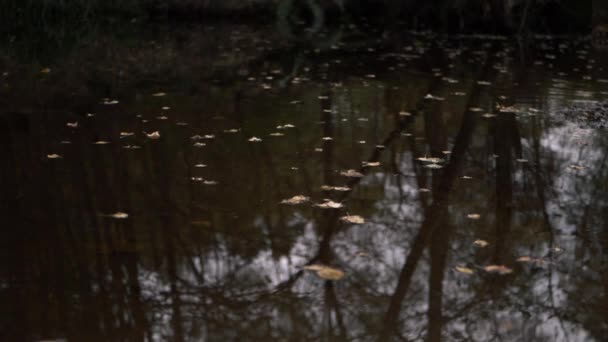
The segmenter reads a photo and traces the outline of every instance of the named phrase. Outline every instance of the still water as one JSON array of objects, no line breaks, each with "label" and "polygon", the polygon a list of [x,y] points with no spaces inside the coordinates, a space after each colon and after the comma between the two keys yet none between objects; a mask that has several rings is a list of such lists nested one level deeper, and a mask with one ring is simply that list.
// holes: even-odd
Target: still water
[{"label": "still water", "polygon": [[487,36],[441,36],[418,32],[364,33],[351,28],[293,42],[272,28],[217,25],[133,30],[129,35],[101,33],[67,48],[59,46],[53,51],[17,46],[1,54],[0,133],[0,216],[0,340],[13,341],[605,341],[608,334],[608,137],[604,128],[558,114],[562,109],[604,100],[608,94],[608,64],[604,52],[595,50],[586,38],[533,37],[525,41]]}]

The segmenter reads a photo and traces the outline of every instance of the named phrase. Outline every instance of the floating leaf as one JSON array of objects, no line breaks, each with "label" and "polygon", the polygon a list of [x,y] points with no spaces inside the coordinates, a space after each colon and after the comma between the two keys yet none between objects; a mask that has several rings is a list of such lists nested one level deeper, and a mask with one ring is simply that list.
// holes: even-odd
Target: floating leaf
[{"label": "floating leaf", "polygon": [[429,164],[428,164],[424,166],[425,168],[432,169],[439,169],[443,168],[443,166],[439,164],[433,163]]},{"label": "floating leaf", "polygon": [[162,92],[160,92],[152,94],[153,97],[161,97],[166,96],[166,93]]},{"label": "floating leaf", "polygon": [[467,218],[471,219],[476,220],[480,219],[481,215],[476,213],[472,213],[467,215]]},{"label": "floating leaf", "polygon": [[135,135],[134,134],[133,132],[120,132],[120,137],[123,138],[131,136]]},{"label": "floating leaf", "polygon": [[362,162],[363,166],[366,167],[374,167],[382,165],[379,163],[381,162]]},{"label": "floating leaf", "polygon": [[338,280],[342,279],[346,274],[341,270],[333,267],[322,265],[316,264],[310,265],[304,266],[304,269],[309,270],[316,272],[318,277],[327,280]]},{"label": "floating leaf", "polygon": [[223,131],[226,133],[237,133],[241,130],[237,129],[228,129]]},{"label": "floating leaf", "polygon": [[310,198],[306,196],[301,195],[297,195],[288,199],[282,200],[281,203],[284,204],[295,205],[307,202],[311,199]]},{"label": "floating leaf", "polygon": [[464,274],[474,274],[474,270],[470,268],[462,266],[456,266],[455,269],[457,271]]},{"label": "floating leaf", "polygon": [[435,164],[440,163],[444,161],[445,160],[441,158],[427,157],[419,157],[421,158],[417,158],[417,160],[424,162],[434,163]]},{"label": "floating leaf", "polygon": [[93,143],[96,145],[105,145],[110,143],[108,141],[100,140]]},{"label": "floating leaf", "polygon": [[349,215],[347,216],[343,216],[339,219],[345,222],[356,224],[361,224],[365,223],[365,221],[363,217],[356,215]]},{"label": "floating leaf", "polygon": [[197,164],[193,167],[199,168],[203,168],[208,166],[204,164],[203,164]]},{"label": "floating leaf", "polygon": [[491,273],[497,273],[502,275],[509,274],[513,272],[513,270],[503,265],[488,265],[483,268],[486,272]]},{"label": "floating leaf", "polygon": [[103,99],[102,104],[107,105],[114,105],[119,103],[119,101],[118,100],[108,99]]},{"label": "floating leaf", "polygon": [[487,246],[490,244],[487,241],[479,239],[478,239],[474,241],[473,244],[482,248]]},{"label": "floating leaf", "polygon": [[258,138],[254,136],[255,137],[250,137],[252,138],[248,139],[248,141],[253,142],[259,142],[263,140],[259,138]]},{"label": "floating leaf", "polygon": [[51,72],[51,69],[49,68],[44,68],[39,72],[46,74]]},{"label": "floating leaf", "polygon": [[78,126],[78,122],[67,122],[66,125],[71,128],[77,128]]},{"label": "floating leaf", "polygon": [[331,190],[338,191],[349,191],[352,189],[348,187],[331,186],[325,185],[324,185],[320,187],[322,190],[331,191]]},{"label": "floating leaf", "polygon": [[345,171],[343,171],[340,173],[342,176],[356,178],[360,178],[364,176],[363,174],[355,170],[351,169]]},{"label": "floating leaf", "polygon": [[315,204],[315,206],[320,208],[327,209],[335,209],[342,208],[343,206],[343,204],[327,199],[325,199],[323,203],[319,203]]},{"label": "floating leaf", "polygon": [[534,259],[528,256],[522,256],[517,259],[516,260],[516,261],[521,262],[530,262]]},{"label": "floating leaf", "polygon": [[444,101],[445,99],[445,98],[432,95],[433,94],[427,94],[424,98],[428,100]]},{"label": "floating leaf", "polygon": [[130,216],[126,213],[122,212],[117,212],[115,213],[109,215],[109,216],[116,219],[125,219],[129,217]]},{"label": "floating leaf", "polygon": [[149,139],[158,139],[160,138],[160,134],[159,131],[153,131],[155,132],[149,133],[144,132]]},{"label": "floating leaf", "polygon": [[47,158],[50,159],[58,159],[63,158],[58,154],[47,154]]},{"label": "floating leaf", "polygon": [[277,137],[284,136],[284,134],[279,132],[272,132],[274,133],[270,133],[269,136]]}]

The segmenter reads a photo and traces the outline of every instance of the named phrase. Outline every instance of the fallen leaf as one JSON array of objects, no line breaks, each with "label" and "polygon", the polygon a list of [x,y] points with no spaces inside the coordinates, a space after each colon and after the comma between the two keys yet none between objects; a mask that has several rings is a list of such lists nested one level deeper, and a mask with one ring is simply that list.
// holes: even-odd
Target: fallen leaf
[{"label": "fallen leaf", "polygon": [[423,162],[427,162],[435,164],[440,163],[444,161],[444,159],[431,157],[421,157],[416,159]]},{"label": "fallen leaf", "polygon": [[78,122],[68,122],[65,124],[69,127],[73,128],[77,128],[78,126]]},{"label": "fallen leaf", "polygon": [[443,166],[439,164],[433,163],[432,164],[428,164],[424,166],[425,168],[434,169],[439,169],[443,168]]},{"label": "fallen leaf", "polygon": [[478,246],[482,248],[487,246],[490,244],[487,241],[479,239],[478,239],[474,241],[473,244]]},{"label": "fallen leaf", "polygon": [[462,266],[456,266],[455,269],[457,271],[464,274],[474,274],[474,270],[470,268]]},{"label": "fallen leaf", "polygon": [[345,171],[343,171],[340,173],[342,176],[356,178],[360,178],[364,176],[363,174],[355,170],[351,169]]},{"label": "fallen leaf", "polygon": [[361,224],[365,223],[365,221],[363,217],[356,215],[349,215],[345,216],[339,217],[341,218],[339,219],[345,222],[356,224]]},{"label": "fallen leaf", "polygon": [[253,142],[259,142],[263,140],[259,138],[258,138],[254,136],[255,137],[250,137],[252,138],[248,139],[248,141]]},{"label": "fallen leaf", "polygon": [[129,217],[130,216],[126,213],[122,212],[117,212],[115,213],[109,215],[109,216],[116,219],[125,219]]},{"label": "fallen leaf", "polygon": [[161,97],[166,96],[166,93],[162,92],[160,92],[152,94],[153,97]]},{"label": "fallen leaf", "polygon": [[51,69],[49,68],[44,68],[39,72],[44,73],[46,74],[51,72]]},{"label": "fallen leaf", "polygon": [[363,166],[366,167],[374,167],[382,165],[379,163],[381,162],[362,162]]},{"label": "fallen leaf", "polygon": [[120,137],[123,138],[131,136],[135,135],[134,134],[133,132],[120,132]]},{"label": "fallen leaf", "polygon": [[108,141],[100,140],[93,143],[96,145],[105,145],[110,143]]},{"label": "fallen leaf", "polygon": [[304,269],[316,272],[318,277],[327,280],[338,280],[342,279],[346,274],[341,270],[333,267],[323,265],[315,264],[312,265],[308,265],[303,267]]},{"label": "fallen leaf", "polygon": [[322,190],[331,191],[331,190],[336,191],[349,191],[352,189],[348,187],[331,186],[325,185],[324,185],[320,187]]},{"label": "fallen leaf", "polygon": [[282,200],[280,203],[284,204],[295,205],[307,202],[311,199],[310,198],[306,196],[301,195],[297,195],[288,199]]},{"label": "fallen leaf", "polygon": [[153,131],[155,132],[149,133],[144,132],[149,139],[158,139],[160,138],[160,134],[159,131]]},{"label": "fallen leaf", "polygon": [[342,208],[343,206],[343,204],[327,199],[325,199],[323,203],[319,203],[315,204],[315,206],[320,208],[327,209],[335,209]]},{"label": "fallen leaf", "polygon": [[516,260],[516,261],[521,262],[531,262],[533,259],[531,257],[527,256],[522,256],[517,259]]},{"label": "fallen leaf", "polygon": [[486,272],[491,273],[497,273],[502,275],[509,274],[513,272],[513,270],[503,265],[488,265],[483,268]]},{"label": "fallen leaf", "polygon": [[50,159],[58,159],[63,158],[58,154],[47,154],[47,158]]},{"label": "fallen leaf", "polygon": [[480,219],[480,214],[474,213],[470,214],[469,215],[468,213],[467,218],[471,219],[476,220]]}]

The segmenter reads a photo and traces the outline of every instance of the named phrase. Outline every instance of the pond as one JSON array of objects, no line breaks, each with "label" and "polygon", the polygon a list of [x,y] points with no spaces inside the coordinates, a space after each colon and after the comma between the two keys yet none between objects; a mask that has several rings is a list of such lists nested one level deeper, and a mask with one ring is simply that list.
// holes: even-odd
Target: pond
[{"label": "pond", "polygon": [[603,126],[587,122],[585,109],[574,119],[563,110],[594,105],[608,96],[607,53],[594,49],[588,37],[533,36],[525,40],[495,36],[447,36],[401,30],[370,34],[353,26],[321,33],[313,39],[289,40],[272,27],[221,25],[147,27],[134,24],[126,33],[97,33],[69,46],[17,43],[1,54],[0,131],[0,210],[4,223],[0,235],[0,339],[9,341],[267,341],[603,341],[608,334],[608,136]]}]

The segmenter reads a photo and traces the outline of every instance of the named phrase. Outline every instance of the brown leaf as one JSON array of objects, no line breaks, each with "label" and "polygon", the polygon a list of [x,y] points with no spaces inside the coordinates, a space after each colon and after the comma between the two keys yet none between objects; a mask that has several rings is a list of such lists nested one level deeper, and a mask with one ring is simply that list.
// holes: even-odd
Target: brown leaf
[{"label": "brown leaf", "polygon": [[497,273],[502,275],[509,274],[513,272],[513,270],[503,265],[488,265],[483,268],[486,272],[493,273]]}]

